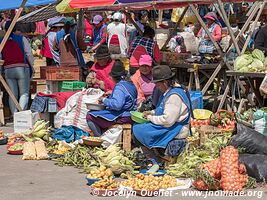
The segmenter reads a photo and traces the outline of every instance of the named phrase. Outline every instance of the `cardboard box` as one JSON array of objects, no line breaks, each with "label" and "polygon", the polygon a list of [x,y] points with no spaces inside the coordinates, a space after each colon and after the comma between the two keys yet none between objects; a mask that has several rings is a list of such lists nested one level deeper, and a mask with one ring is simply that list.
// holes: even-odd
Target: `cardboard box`
[{"label": "cardboard box", "polygon": [[27,111],[23,111],[14,113],[14,132],[22,132],[28,130],[33,127],[33,126],[38,119],[40,118],[38,112],[33,113],[29,110],[25,110]]}]

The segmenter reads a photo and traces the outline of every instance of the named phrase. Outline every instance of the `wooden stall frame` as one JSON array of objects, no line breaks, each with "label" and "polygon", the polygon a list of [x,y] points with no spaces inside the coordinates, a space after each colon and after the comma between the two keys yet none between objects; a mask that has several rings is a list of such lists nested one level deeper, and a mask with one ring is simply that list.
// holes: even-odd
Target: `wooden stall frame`
[{"label": "wooden stall frame", "polygon": [[[12,31],[18,19],[22,12],[27,1],[28,0],[23,0],[14,18],[11,23],[11,24],[4,37],[0,45],[0,53],[1,53]],[[6,90],[14,103],[16,107],[19,111],[22,111],[22,109],[13,93],[8,85],[1,74],[0,75],[0,80]],[[1,117],[2,119],[2,116]]]}]

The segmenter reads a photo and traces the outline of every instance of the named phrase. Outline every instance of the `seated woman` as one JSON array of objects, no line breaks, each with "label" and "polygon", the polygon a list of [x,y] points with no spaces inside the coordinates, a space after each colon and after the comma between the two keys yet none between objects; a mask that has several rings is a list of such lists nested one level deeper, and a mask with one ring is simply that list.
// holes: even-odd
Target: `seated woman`
[{"label": "seated woman", "polygon": [[107,46],[105,45],[100,45],[98,49],[96,51],[95,57],[96,61],[94,65],[91,67],[90,72],[92,72],[92,71],[96,72],[96,79],[99,81],[103,81],[104,83],[104,90],[106,91],[110,91],[114,88],[115,84],[112,80],[113,79],[109,76],[109,72],[110,73],[115,61],[112,60]]},{"label": "seated woman", "polygon": [[156,153],[163,151],[165,155],[172,156],[174,157],[180,154],[183,150],[187,143],[187,137],[190,130],[189,126],[190,122],[191,112],[191,105],[189,97],[188,99],[189,94],[179,85],[173,81],[174,74],[169,67],[165,65],[160,65],[153,68],[153,81],[162,93],[160,100],[155,110],[151,111],[145,111],[144,115],[150,122],[142,124],[135,124],[133,127],[133,133],[136,139],[141,143],[144,154],[149,158],[157,159],[153,150],[157,149]]},{"label": "seated woman", "polygon": [[152,59],[150,55],[142,55],[139,60],[139,70],[136,71],[136,72],[131,78],[137,89],[138,93],[137,104],[139,105],[143,103],[148,97],[152,95],[155,85],[152,81]]},{"label": "seated woman", "polygon": [[[221,38],[221,27],[218,23],[217,15],[213,12],[209,12],[203,17],[206,19],[207,23],[207,27],[211,34],[212,34],[215,41],[216,42],[220,42]],[[199,44],[199,53],[204,54],[211,54],[214,52],[215,48],[215,47],[208,35],[202,27],[198,33],[198,38],[202,39],[201,40]]]},{"label": "seated woman", "polygon": [[114,124],[118,124],[131,123],[130,111],[136,107],[137,91],[135,86],[132,81],[127,78],[127,71],[125,70],[122,62],[118,60],[114,64],[111,71],[110,75],[112,79],[116,84],[110,96],[108,97],[105,95],[99,99],[99,103],[103,103],[106,107],[106,110],[98,111],[89,111],[87,115],[87,122],[90,129],[94,134],[96,136],[101,136],[103,132]]}]

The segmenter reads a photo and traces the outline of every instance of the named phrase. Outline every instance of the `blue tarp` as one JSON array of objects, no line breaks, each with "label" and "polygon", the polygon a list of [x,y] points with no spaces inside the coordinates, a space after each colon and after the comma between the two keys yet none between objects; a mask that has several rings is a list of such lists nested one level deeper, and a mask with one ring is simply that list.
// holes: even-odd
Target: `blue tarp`
[{"label": "blue tarp", "polygon": [[[15,9],[19,8],[22,2],[22,0],[0,0],[0,10],[6,10]],[[28,0],[25,7],[32,7],[42,5],[44,5],[57,2],[57,0]]]}]

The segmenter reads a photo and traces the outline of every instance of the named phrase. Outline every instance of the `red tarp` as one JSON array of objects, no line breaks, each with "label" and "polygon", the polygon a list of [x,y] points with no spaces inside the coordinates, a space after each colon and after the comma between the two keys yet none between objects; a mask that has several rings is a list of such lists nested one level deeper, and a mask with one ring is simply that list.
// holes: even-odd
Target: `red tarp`
[{"label": "red tarp", "polygon": [[69,3],[72,8],[88,8],[92,7],[107,6],[113,5],[116,1],[117,0],[71,0],[70,3]]},{"label": "red tarp", "polygon": [[[101,10],[119,10],[126,7],[130,10],[154,9],[170,9],[174,8],[187,6],[189,3],[192,4],[206,4],[217,3],[217,1],[213,0],[160,0],[130,0],[132,1],[126,0],[81,0],[71,0],[69,5],[73,8],[85,8]],[[230,2],[234,3],[243,2],[244,0],[221,0],[224,2]],[[245,0],[246,3],[247,2],[254,2],[258,0]],[[120,4],[115,4],[115,2],[119,3]],[[132,3],[127,3],[130,2]]]}]

